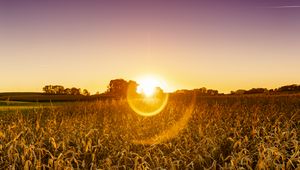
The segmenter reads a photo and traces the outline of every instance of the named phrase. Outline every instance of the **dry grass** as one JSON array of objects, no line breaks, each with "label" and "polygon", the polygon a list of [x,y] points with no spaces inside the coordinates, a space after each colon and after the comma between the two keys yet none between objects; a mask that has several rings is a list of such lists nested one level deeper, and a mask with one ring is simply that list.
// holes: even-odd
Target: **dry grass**
[{"label": "dry grass", "polygon": [[154,137],[158,134],[162,134],[175,125],[183,117],[191,103],[190,96],[182,97],[172,97],[165,110],[159,115],[152,117],[141,117],[133,112],[125,101],[99,102],[88,102],[69,105],[59,108],[49,108],[30,110],[0,114],[0,169],[111,169],[222,169],[295,169],[300,167],[300,96],[276,96],[270,97],[266,96],[246,97],[206,97],[198,98],[192,109],[191,117],[186,125],[182,124],[176,129],[181,130],[174,138],[153,144],[139,144],[132,142]]}]

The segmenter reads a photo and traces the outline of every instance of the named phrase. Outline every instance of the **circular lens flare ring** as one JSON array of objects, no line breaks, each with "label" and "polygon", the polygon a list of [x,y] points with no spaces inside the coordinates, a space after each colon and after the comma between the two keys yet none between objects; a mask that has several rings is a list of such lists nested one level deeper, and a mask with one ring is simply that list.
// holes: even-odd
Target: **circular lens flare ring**
[{"label": "circular lens flare ring", "polygon": [[131,141],[135,144],[149,145],[161,143],[171,139],[175,137],[185,128],[188,123],[188,122],[192,116],[195,107],[196,99],[196,94],[194,93],[189,106],[187,106],[187,108],[182,117],[172,126],[168,129],[167,129],[162,132],[161,133],[149,138],[143,139],[135,139]]},{"label": "circular lens flare ring", "polygon": [[[152,101],[147,101],[147,99],[143,101],[143,99],[135,99],[127,98],[128,103],[132,110],[138,114],[144,116],[153,116],[159,113],[164,109],[167,104],[168,100],[168,94],[165,94],[165,95],[161,101],[153,107],[155,108],[150,110],[150,111],[142,108],[143,106],[146,107],[147,103],[150,103]],[[137,103],[146,103],[146,104],[139,104]]]},{"label": "circular lens flare ring", "polygon": [[160,83],[160,82],[147,78],[148,79],[143,79],[139,81],[139,85],[137,86],[133,84],[129,84],[127,94],[127,101],[132,110],[138,114],[144,116],[153,116],[159,113],[164,109],[167,104],[168,100],[168,94],[158,90]]}]

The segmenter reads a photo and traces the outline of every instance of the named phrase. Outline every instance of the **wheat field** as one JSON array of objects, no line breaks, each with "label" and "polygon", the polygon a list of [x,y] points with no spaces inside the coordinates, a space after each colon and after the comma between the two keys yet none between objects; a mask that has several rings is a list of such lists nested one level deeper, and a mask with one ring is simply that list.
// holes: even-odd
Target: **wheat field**
[{"label": "wheat field", "polygon": [[300,95],[265,96],[233,96],[199,97],[194,99],[190,96],[175,96],[170,98],[166,107],[160,114],[150,117],[144,117],[137,114],[132,111],[125,100],[99,101],[87,102],[67,103],[59,107],[43,107],[24,110],[13,110],[0,112],[0,169],[295,169],[300,168]]}]

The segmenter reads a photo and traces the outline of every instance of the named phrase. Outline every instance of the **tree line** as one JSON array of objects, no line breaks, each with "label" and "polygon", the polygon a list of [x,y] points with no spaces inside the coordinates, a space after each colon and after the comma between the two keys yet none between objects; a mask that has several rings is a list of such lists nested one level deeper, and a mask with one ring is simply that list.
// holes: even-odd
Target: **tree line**
[{"label": "tree line", "polygon": [[[116,97],[126,97],[127,91],[129,84],[134,85],[136,88],[138,85],[135,81],[131,80],[127,81],[123,79],[114,79],[113,81],[112,79],[107,87],[107,90],[103,93],[97,95],[108,95]],[[90,96],[90,92],[88,90],[84,89],[82,90],[79,88],[74,87],[70,88],[64,88],[64,86],[60,85],[47,85],[43,87],[43,92],[47,94],[51,94],[70,95],[79,95]]]},{"label": "tree line", "polygon": [[236,94],[240,95],[245,94],[269,94],[286,93],[299,93],[300,91],[300,85],[292,84],[294,85],[288,85],[273,89],[261,88],[253,88],[248,90],[240,89],[235,91],[231,91],[231,94]]},{"label": "tree line", "polygon": [[[288,85],[273,89],[261,88],[252,88],[248,90],[240,89],[235,91],[231,91],[230,94],[233,95],[253,94],[271,94],[290,93],[300,93],[300,85],[292,84],[294,85]],[[218,90],[208,89],[204,88],[206,87],[201,87],[203,88],[199,88],[190,90],[184,89],[178,90],[174,93],[179,94],[189,94],[196,93],[196,95],[224,95],[224,93],[219,93]]]},{"label": "tree line", "polygon": [[[127,90],[130,84],[132,87],[136,89],[138,87],[138,83],[135,81],[131,80],[127,81],[123,79],[112,79],[114,80],[110,80],[109,85],[108,83],[107,90],[103,93],[101,93],[101,94],[97,92],[96,95],[102,95],[111,96],[113,97],[122,98],[126,97],[127,94]],[[64,88],[63,86],[59,85],[47,85],[43,87],[43,92],[47,94],[51,94],[70,95],[79,95],[90,96],[90,92],[87,92],[89,91],[85,89],[81,90],[82,89],[73,87],[71,88]],[[159,87],[157,87],[156,90],[157,93],[163,93],[163,90]]]},{"label": "tree line", "polygon": [[[138,87],[138,83],[132,80],[127,81],[123,79],[114,79],[109,81],[109,83],[105,92],[98,95],[107,95],[115,97],[126,97],[127,93],[128,86],[131,85],[137,88]],[[248,90],[240,89],[235,91],[231,91],[231,93],[230,94],[234,95],[235,94],[239,95],[246,94],[266,94],[289,93],[299,93],[300,91],[300,85],[292,84],[294,85],[288,85],[273,89],[261,88],[253,88]],[[43,87],[43,89],[44,93],[49,94],[58,94],[75,95],[79,95],[90,96],[90,92],[88,90],[84,89],[82,90],[79,88],[74,87],[70,88],[64,88],[63,86],[59,85],[47,85]],[[188,94],[195,93],[198,95],[224,95],[224,93],[219,93],[218,90],[210,89],[208,89],[204,87],[203,87],[201,88],[200,88],[189,90],[184,89],[175,91],[174,93],[179,94]],[[163,90],[161,88],[157,87],[156,91],[158,91],[163,94]]]},{"label": "tree line", "polygon": [[64,88],[64,86],[60,85],[47,85],[43,87],[43,92],[47,94],[51,94],[62,95],[79,95],[90,96],[90,92],[89,91],[85,89],[81,90],[81,88],[71,87],[73,88]]},{"label": "tree line", "polygon": [[[137,88],[139,84],[135,81],[131,80],[127,81],[123,79],[114,79],[113,81],[112,79],[107,87],[107,89],[104,93],[105,95],[109,95],[119,97],[126,97],[128,88],[130,85],[133,89],[137,89]],[[165,92],[159,87],[156,87],[155,90],[156,95],[160,95],[161,94]]]},{"label": "tree line", "polygon": [[106,94],[114,96],[125,97],[127,94],[127,90],[130,84],[131,84],[136,87],[138,86],[138,83],[132,80],[127,81],[123,79],[114,79],[113,81],[112,79],[107,87],[107,90],[103,93]]},{"label": "tree line", "polygon": [[219,94],[218,90],[210,89],[208,89],[204,87],[200,88],[198,88],[190,90],[182,89],[183,90],[178,90],[174,93],[181,94],[190,94],[192,93],[198,95],[217,95]]}]

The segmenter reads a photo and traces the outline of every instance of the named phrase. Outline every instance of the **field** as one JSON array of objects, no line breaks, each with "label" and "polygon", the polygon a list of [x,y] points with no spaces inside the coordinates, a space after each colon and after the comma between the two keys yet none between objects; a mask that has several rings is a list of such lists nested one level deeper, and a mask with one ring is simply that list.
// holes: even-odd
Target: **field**
[{"label": "field", "polygon": [[0,112],[0,169],[110,169],[222,169],[295,169],[300,167],[300,95],[285,95],[269,96],[265,95],[233,96],[213,96],[201,97],[178,95],[170,97],[166,108],[158,115],[151,117],[143,117],[133,112],[125,100],[106,100],[78,102],[67,102],[55,107],[42,106],[21,110],[11,109]]},{"label": "field", "polygon": [[79,101],[96,100],[100,100],[110,99],[111,97],[107,95],[94,95],[90,96],[76,95],[56,94],[35,93],[33,93],[35,92],[8,92],[4,93],[0,93],[0,107],[1,105],[1,100],[3,105],[3,101],[12,103],[14,103],[10,101],[28,102],[32,102],[34,103],[41,102],[56,102],[75,101]]}]

